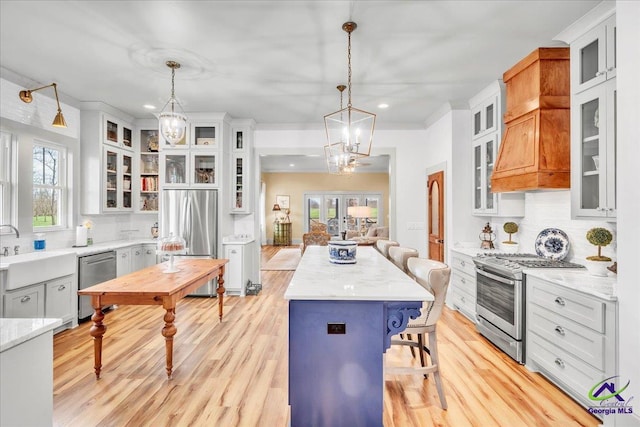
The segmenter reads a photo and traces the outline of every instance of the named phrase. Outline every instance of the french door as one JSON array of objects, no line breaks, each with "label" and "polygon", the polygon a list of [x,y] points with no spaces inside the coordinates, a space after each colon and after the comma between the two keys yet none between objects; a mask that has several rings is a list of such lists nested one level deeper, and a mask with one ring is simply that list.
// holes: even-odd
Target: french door
[{"label": "french door", "polygon": [[[327,224],[327,232],[333,236],[340,236],[342,232],[349,230],[355,230],[363,224],[366,229],[373,225],[383,225],[382,198],[382,193],[356,193],[326,192],[325,193],[305,194],[305,232],[309,231],[311,222],[318,222]],[[366,218],[355,218],[349,214],[349,207],[366,206],[370,207],[370,216]]]}]

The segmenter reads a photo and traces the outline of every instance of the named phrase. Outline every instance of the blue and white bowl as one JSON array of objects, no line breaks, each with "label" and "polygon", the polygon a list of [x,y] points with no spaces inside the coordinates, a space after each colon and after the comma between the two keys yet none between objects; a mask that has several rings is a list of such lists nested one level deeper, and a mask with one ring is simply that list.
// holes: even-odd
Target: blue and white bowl
[{"label": "blue and white bowl", "polygon": [[357,243],[354,241],[345,240],[343,241],[331,241],[328,243],[329,253],[329,262],[337,264],[352,264],[356,263],[356,257]]}]

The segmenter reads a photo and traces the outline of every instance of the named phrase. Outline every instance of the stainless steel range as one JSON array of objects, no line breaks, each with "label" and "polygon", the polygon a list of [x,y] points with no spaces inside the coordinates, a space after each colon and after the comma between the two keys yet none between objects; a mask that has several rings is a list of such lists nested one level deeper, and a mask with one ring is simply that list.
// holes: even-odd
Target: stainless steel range
[{"label": "stainless steel range", "polygon": [[525,330],[525,276],[522,270],[532,268],[585,268],[581,265],[559,260],[555,260],[532,254],[514,254],[493,253],[479,255],[473,259],[476,266],[477,279],[476,326],[478,331],[506,353],[520,363],[524,364],[525,360],[524,338]]}]

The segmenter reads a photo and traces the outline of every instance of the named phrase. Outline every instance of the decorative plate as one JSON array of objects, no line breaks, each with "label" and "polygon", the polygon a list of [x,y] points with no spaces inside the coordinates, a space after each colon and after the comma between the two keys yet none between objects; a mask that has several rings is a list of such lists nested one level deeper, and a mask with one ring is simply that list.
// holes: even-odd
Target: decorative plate
[{"label": "decorative plate", "polygon": [[541,231],[537,237],[535,243],[535,249],[537,254],[544,257],[556,260],[563,260],[567,255],[570,247],[568,236],[562,230],[554,228],[548,228]]}]

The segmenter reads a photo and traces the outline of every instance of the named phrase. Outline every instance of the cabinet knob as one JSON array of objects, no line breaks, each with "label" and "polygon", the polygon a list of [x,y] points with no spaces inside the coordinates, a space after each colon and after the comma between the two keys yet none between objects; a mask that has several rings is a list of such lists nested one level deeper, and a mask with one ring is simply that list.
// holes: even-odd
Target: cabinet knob
[{"label": "cabinet knob", "polygon": [[565,300],[561,297],[557,297],[555,300],[556,303],[561,306],[565,306]]},{"label": "cabinet knob", "polygon": [[141,252],[140,251],[136,251],[135,256],[136,254],[136,256],[141,254]]},{"label": "cabinet knob", "polygon": [[465,278],[462,278],[460,279],[461,283],[465,284],[466,282]]},{"label": "cabinet knob", "polygon": [[58,287],[58,291],[62,291],[66,289],[66,286],[65,285],[61,285]]},{"label": "cabinet knob", "polygon": [[463,297],[462,295],[461,300],[463,303],[467,301],[466,300],[464,296]]},{"label": "cabinet knob", "polygon": [[127,253],[123,253],[122,255],[122,259],[123,258],[127,257],[128,254]]},{"label": "cabinet knob", "polygon": [[563,336],[565,335],[565,331],[560,325],[556,326],[555,330],[559,335]]},{"label": "cabinet knob", "polygon": [[21,303],[25,303],[30,301],[31,299],[31,298],[28,294],[27,296],[23,296],[20,301]]},{"label": "cabinet knob", "polygon": [[609,69],[608,67],[606,71],[609,72],[613,71],[615,68],[614,67],[610,67]]},{"label": "cabinet knob", "polygon": [[559,367],[563,369],[565,368],[565,364],[563,360],[559,358],[556,358],[554,362],[555,362],[555,364],[559,366]]},{"label": "cabinet knob", "polygon": [[152,250],[148,250],[147,249],[146,254],[151,254],[154,252]]}]

